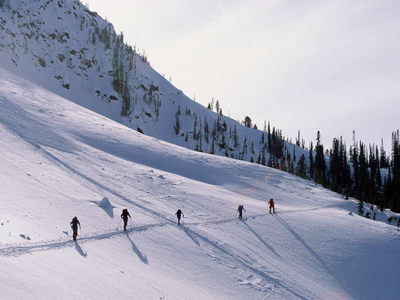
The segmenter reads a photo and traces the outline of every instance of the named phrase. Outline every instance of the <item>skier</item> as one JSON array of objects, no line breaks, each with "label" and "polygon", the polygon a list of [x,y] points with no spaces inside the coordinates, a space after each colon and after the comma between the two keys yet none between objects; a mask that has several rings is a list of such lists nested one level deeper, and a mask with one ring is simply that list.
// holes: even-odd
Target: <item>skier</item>
[{"label": "skier", "polygon": [[184,217],[184,215],[182,211],[180,210],[182,209],[178,209],[178,210],[175,215],[177,216],[178,221],[178,225],[180,225],[180,221],[181,217]]},{"label": "skier", "polygon": [[73,231],[73,240],[76,240],[78,233],[78,224],[81,229],[81,227],[80,223],[77,217],[75,216],[72,220],[70,224],[71,227]]},{"label": "skier", "polygon": [[272,198],[268,201],[269,210],[270,214],[272,214],[272,210],[275,215],[275,206],[274,201]]},{"label": "skier", "polygon": [[131,218],[130,213],[129,215],[128,209],[123,209],[121,216],[122,220],[123,218],[124,224],[124,231],[127,231],[126,226],[127,228],[128,221],[128,217]]},{"label": "skier", "polygon": [[245,210],[243,205],[239,205],[238,210],[237,210],[239,213],[239,219],[243,219],[242,218],[243,209],[245,211],[247,210]]}]

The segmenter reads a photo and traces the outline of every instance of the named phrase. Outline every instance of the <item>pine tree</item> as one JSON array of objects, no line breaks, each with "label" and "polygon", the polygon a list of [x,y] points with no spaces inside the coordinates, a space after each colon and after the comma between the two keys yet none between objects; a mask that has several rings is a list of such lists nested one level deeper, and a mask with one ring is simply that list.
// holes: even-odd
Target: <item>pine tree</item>
[{"label": "pine tree", "polygon": [[310,145],[309,156],[309,168],[310,178],[313,179],[314,179],[314,161],[313,148],[313,144],[311,141]]},{"label": "pine tree", "polygon": [[176,118],[175,122],[174,127],[175,134],[178,135],[180,130],[180,121],[178,111],[175,115],[175,120]]},{"label": "pine tree", "polygon": [[300,134],[300,129],[298,132],[298,136],[296,140],[296,145],[300,147],[300,139],[301,141]]},{"label": "pine tree", "polygon": [[355,132],[353,129],[353,145],[350,149],[350,154],[351,160],[353,167],[353,187],[355,196],[358,197],[359,192],[360,188],[360,175],[359,156],[359,152],[357,143],[355,137]]},{"label": "pine tree", "polygon": [[120,67],[119,60],[119,50],[116,45],[114,48],[114,52],[112,61],[113,71],[113,87],[115,91],[118,91],[118,89],[120,82],[120,77],[119,65]]},{"label": "pine tree", "polygon": [[193,136],[193,140],[197,140],[197,124],[198,126],[197,121],[197,113],[195,114],[194,123]]},{"label": "pine tree", "polygon": [[293,162],[296,162],[297,161],[296,152],[296,148],[297,147],[293,146]]},{"label": "pine tree", "polygon": [[129,77],[128,72],[125,72],[125,76],[123,76],[123,82],[122,87],[123,87],[121,92],[122,94],[122,99],[123,99],[121,115],[126,117],[129,116],[130,112],[131,99],[130,97],[129,86],[128,81],[129,83]]},{"label": "pine tree", "polygon": [[238,147],[238,138],[236,125],[235,123],[234,129],[234,133],[233,131],[234,137],[234,146],[235,148]]},{"label": "pine tree", "polygon": [[220,110],[220,107],[219,100],[217,100],[215,105],[217,114],[219,114]]},{"label": "pine tree", "polygon": [[272,151],[272,140],[271,135],[270,124],[268,121],[267,134],[268,134],[267,139],[267,150],[271,155],[273,154]]},{"label": "pine tree", "polygon": [[358,214],[361,216],[365,215],[364,214],[364,204],[362,200],[359,200],[358,207]]},{"label": "pine tree", "polygon": [[306,159],[304,154],[302,154],[297,165],[296,170],[296,175],[302,178],[307,178],[307,170]]},{"label": "pine tree", "polygon": [[252,121],[250,117],[248,116],[246,116],[243,122],[244,126],[250,128],[252,127]]},{"label": "pine tree", "polygon": [[243,147],[241,155],[241,158],[239,159],[243,160],[245,155],[247,154],[247,137],[246,135],[243,143]]},{"label": "pine tree", "polygon": [[215,141],[213,137],[212,139],[212,144],[210,154],[215,154]]},{"label": "pine tree", "polygon": [[391,158],[392,180],[392,187],[391,185],[392,196],[390,200],[390,208],[396,212],[400,212],[400,131],[399,130],[392,132],[392,151],[391,155],[392,159]]},{"label": "pine tree", "polygon": [[366,155],[365,145],[360,141],[360,146],[359,163],[359,167],[360,185],[358,193],[358,198],[364,201],[368,199],[367,197],[370,186],[369,174],[368,169],[368,164],[367,160]]},{"label": "pine tree", "polygon": [[261,164],[265,166],[266,166],[266,150],[264,146],[262,149]]},{"label": "pine tree", "polygon": [[204,120],[204,128],[205,136],[205,140],[208,145],[209,141],[209,127],[206,117]]},{"label": "pine tree", "polygon": [[316,183],[321,184],[322,184],[325,188],[327,184],[326,171],[327,169],[325,160],[324,149],[320,139],[321,139],[320,133],[318,130],[317,135],[317,142],[316,149],[315,162],[314,179]]},{"label": "pine tree", "polygon": [[381,140],[380,157],[380,167],[383,168],[388,168],[389,166],[386,155],[386,150],[385,152],[384,146],[383,139]]},{"label": "pine tree", "polygon": [[330,169],[331,183],[331,187],[332,191],[339,192],[341,192],[342,180],[342,167],[340,159],[339,141],[335,138],[332,144],[332,148],[330,154]]},{"label": "pine tree", "polygon": [[226,147],[225,135],[223,134],[222,133],[221,141],[219,145],[221,149],[225,149]]}]

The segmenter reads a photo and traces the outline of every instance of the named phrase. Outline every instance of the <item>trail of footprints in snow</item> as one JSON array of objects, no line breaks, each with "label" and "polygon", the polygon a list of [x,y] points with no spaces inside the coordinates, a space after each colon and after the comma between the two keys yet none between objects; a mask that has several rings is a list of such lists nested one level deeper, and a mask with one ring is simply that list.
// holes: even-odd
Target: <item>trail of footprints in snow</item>
[{"label": "trail of footprints in snow", "polygon": [[[42,251],[67,247],[71,247],[75,245],[74,241],[70,240],[53,240],[46,243],[26,245],[11,245],[4,248],[0,248],[0,256],[18,256],[35,251]],[[81,237],[78,241],[82,243],[93,241],[106,239],[127,233],[122,231],[109,231],[96,234],[91,236]],[[163,227],[168,225],[172,226],[176,223],[172,221],[168,223],[158,223],[145,225],[132,228],[126,232],[128,233],[144,231],[156,227]],[[238,218],[231,218],[229,219],[224,219],[216,221],[208,221],[200,223],[190,223],[184,225],[186,226],[205,226],[214,224],[218,224],[236,221]],[[333,206],[333,205],[300,210],[295,210],[279,211],[279,214],[286,213],[305,212],[329,208]],[[245,217],[244,220],[253,219],[268,215],[267,213]],[[29,236],[21,235],[25,239],[30,240]]]}]

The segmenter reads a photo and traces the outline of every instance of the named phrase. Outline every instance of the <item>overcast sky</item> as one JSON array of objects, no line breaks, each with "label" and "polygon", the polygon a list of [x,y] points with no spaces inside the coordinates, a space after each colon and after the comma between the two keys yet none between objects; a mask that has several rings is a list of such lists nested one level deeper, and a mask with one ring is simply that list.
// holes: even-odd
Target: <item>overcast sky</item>
[{"label": "overcast sky", "polygon": [[220,100],[224,114],[241,121],[248,114],[260,129],[265,120],[270,120],[271,124],[283,130],[285,136],[296,138],[298,129],[307,141],[315,141],[316,131],[321,130],[324,145],[330,147],[333,138],[342,135],[350,145],[353,128],[359,140],[380,143],[381,138],[385,138],[385,145],[390,146],[391,131],[400,128],[400,2],[396,0],[337,0],[333,1],[283,0],[201,0],[197,1],[179,0],[158,1],[154,0],[83,0],[90,8],[113,23],[117,31],[124,31],[126,41],[146,51],[152,66],[160,73],[172,78],[172,82],[188,96],[205,105],[213,98]]}]

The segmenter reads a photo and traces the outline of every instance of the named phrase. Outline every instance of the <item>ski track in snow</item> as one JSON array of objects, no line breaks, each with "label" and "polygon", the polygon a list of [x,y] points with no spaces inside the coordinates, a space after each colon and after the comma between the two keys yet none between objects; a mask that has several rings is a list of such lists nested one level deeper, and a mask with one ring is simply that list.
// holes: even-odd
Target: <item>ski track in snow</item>
[{"label": "ski track in snow", "polygon": [[[21,255],[28,254],[34,251],[40,251],[55,250],[66,247],[71,247],[76,244],[73,240],[69,239],[67,240],[57,240],[49,241],[37,244],[27,245],[23,244],[11,245],[7,245],[6,247],[0,248],[0,256],[12,256],[17,257]],[[128,233],[132,233],[146,231],[156,227],[177,226],[175,221],[162,217],[168,220],[170,222],[137,226],[126,231],[106,231],[99,233],[95,233],[91,235],[79,237],[78,242],[81,243],[94,242],[100,240],[108,239]],[[236,218],[222,219],[222,220],[191,223],[186,223],[180,227],[182,230],[187,231],[195,236],[199,236],[203,240],[207,239],[198,233],[188,228],[190,227],[215,225],[238,221],[237,216]],[[301,210],[294,210],[280,211],[279,214],[296,213],[307,212],[330,208],[334,205],[328,205],[330,206],[325,206]],[[269,213],[264,213],[245,217],[241,220],[248,228],[248,226],[244,221],[270,215]],[[271,214],[281,221],[277,214]]]}]

